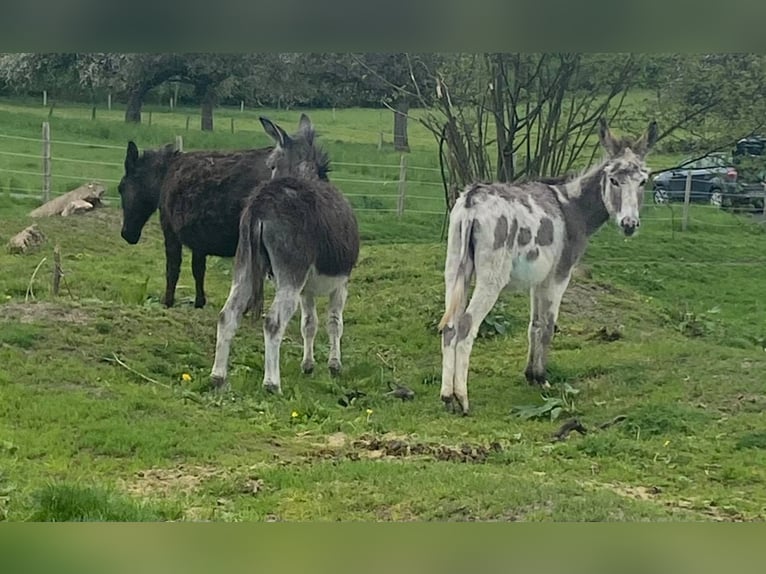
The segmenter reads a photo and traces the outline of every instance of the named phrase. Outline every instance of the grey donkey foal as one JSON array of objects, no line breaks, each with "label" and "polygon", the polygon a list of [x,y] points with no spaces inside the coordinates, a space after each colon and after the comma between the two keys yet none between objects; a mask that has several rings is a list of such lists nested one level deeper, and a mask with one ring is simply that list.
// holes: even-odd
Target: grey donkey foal
[{"label": "grey donkey foal", "polygon": [[[440,323],[443,356],[441,397],[447,406],[467,415],[469,408],[467,380],[471,350],[481,324],[504,288],[530,289],[529,347],[525,375],[528,382],[549,386],[546,375],[547,355],[553,336],[562,297],[568,285],[574,267],[585,251],[590,236],[611,218],[627,237],[633,235],[639,225],[639,214],[648,172],[644,159],[658,135],[656,122],[652,122],[643,136],[636,141],[614,138],[603,118],[599,123],[599,140],[606,153],[604,160],[575,177],[545,182],[475,184],[466,188],[457,200],[450,215],[445,272],[445,313]],[[473,275],[476,283],[466,308],[467,294]]]},{"label": "grey donkey foal", "polygon": [[211,374],[212,387],[226,387],[227,365],[232,338],[246,309],[251,306],[258,317],[262,311],[264,278],[272,274],[276,287],[274,301],[264,320],[265,355],[263,385],[269,391],[281,393],[280,364],[280,347],[287,325],[300,303],[301,313],[301,328],[304,344],[302,367],[304,374],[314,369],[314,340],[317,330],[316,297],[329,295],[328,329],[330,344],[328,366],[332,375],[341,371],[341,340],[343,332],[343,316],[350,274],[358,259],[360,241],[357,221],[348,200],[330,183],[319,179],[318,174],[328,169],[327,155],[316,146],[314,129],[308,117],[302,113],[298,132],[290,137],[281,127],[265,118],[259,118],[265,130],[275,141],[276,145],[266,162],[272,173],[272,179],[256,189],[246,202],[240,221],[239,238],[229,296],[219,316],[215,359]]}]

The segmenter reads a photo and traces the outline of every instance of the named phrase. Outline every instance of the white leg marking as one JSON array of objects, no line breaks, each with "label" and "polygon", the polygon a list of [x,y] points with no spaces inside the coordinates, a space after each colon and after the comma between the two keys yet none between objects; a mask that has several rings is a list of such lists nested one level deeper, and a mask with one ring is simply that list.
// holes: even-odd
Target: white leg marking
[{"label": "white leg marking", "polygon": [[293,287],[282,287],[277,290],[273,303],[265,319],[263,328],[265,343],[265,353],[263,387],[270,391],[281,393],[280,364],[280,347],[287,325],[298,307],[300,289]]},{"label": "white leg marking", "polygon": [[239,325],[240,320],[250,301],[252,293],[252,270],[248,262],[244,269],[238,271],[231,286],[229,295],[225,304],[219,315],[217,327],[217,335],[215,359],[211,374],[211,379],[214,387],[222,388],[226,386],[227,367],[231,344],[233,338]]},{"label": "white leg marking", "polygon": [[341,341],[344,327],[343,318],[343,313],[347,298],[347,280],[344,280],[336,289],[332,291],[329,298],[328,319],[327,328],[330,341],[330,350],[328,362],[328,367],[332,375],[338,375],[342,367],[341,354]]},{"label": "white leg marking", "polygon": [[301,365],[303,372],[307,374],[312,372],[314,368],[314,342],[317,331],[317,327],[318,319],[315,304],[315,300],[312,294],[308,294],[304,292],[301,296],[301,330],[304,346],[303,357]]}]

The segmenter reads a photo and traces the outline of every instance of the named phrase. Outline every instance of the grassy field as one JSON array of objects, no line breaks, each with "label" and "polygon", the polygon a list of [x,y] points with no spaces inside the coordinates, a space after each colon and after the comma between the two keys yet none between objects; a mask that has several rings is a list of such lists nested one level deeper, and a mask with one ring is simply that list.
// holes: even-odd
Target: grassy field
[{"label": "grassy field", "polygon": [[[157,217],[152,218],[139,245],[129,247],[119,236],[121,218],[112,186],[106,194],[112,205],[81,217],[38,221],[48,240],[39,251],[23,256],[0,253],[0,518],[10,520],[567,520],[763,520],[766,516],[766,439],[764,377],[766,337],[766,235],[749,218],[694,206],[689,231],[680,232],[678,208],[646,206],[640,236],[627,241],[607,227],[595,237],[581,270],[565,297],[551,363],[555,388],[548,398],[562,400],[568,410],[558,418],[521,418],[514,409],[544,405],[543,397],[523,380],[528,302],[526,295],[506,293],[490,315],[474,348],[470,376],[472,416],[461,419],[444,411],[439,400],[440,352],[436,328],[443,304],[441,216],[411,211],[401,219],[378,209],[386,186],[342,185],[358,207],[365,245],[349,291],[343,352],[344,374],[336,381],[320,368],[311,376],[300,375],[301,342],[297,317],[291,323],[282,351],[284,397],[267,396],[261,389],[263,343],[260,325],[245,319],[234,342],[231,363],[232,394],[221,398],[207,393],[207,378],[213,358],[217,315],[229,290],[230,260],[213,259],[208,266],[208,308],[195,311],[188,252],[182,269],[177,308],[166,310],[158,302],[164,283],[164,256]],[[167,143],[184,126],[185,115],[153,113],[152,126],[124,126],[119,110],[90,121],[89,110],[56,105],[52,122],[53,139],[122,147],[129,136],[142,147]],[[338,109],[334,126],[331,110],[311,113],[335,162],[398,165],[398,153],[377,149],[378,111]],[[39,170],[39,160],[0,154],[0,239],[2,243],[30,222],[26,214],[36,203],[13,196],[10,188],[39,189],[39,179],[6,172]],[[119,179],[123,154],[115,149],[60,146],[53,154],[119,164],[115,166],[54,163],[59,192],[86,176]],[[236,113],[238,130],[232,135],[222,113],[215,133],[183,132],[186,148],[230,148],[266,144],[254,112]],[[35,137],[46,111],[4,101],[0,106],[0,134]],[[431,136],[412,126],[409,165],[436,166]],[[60,297],[50,295],[51,256],[58,242],[67,283]],[[551,436],[569,416],[578,416],[589,432],[552,443]],[[384,179],[385,168],[338,166],[333,177]],[[0,138],[0,152],[38,154],[40,143]],[[415,400],[403,403],[384,394],[395,381],[415,390]],[[320,330],[316,348],[318,365],[327,359],[327,335]],[[441,189],[425,184],[418,191],[434,195],[433,211],[441,211]],[[366,393],[346,407],[338,403],[350,390]],[[298,113],[275,112],[270,115],[292,126]],[[604,430],[597,427],[621,415],[625,418]]]}]

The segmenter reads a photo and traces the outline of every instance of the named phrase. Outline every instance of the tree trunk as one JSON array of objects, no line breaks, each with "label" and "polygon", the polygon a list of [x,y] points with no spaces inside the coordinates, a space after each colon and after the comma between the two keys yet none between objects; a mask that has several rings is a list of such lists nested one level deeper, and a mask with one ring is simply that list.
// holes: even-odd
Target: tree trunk
[{"label": "tree trunk", "polygon": [[138,88],[135,88],[129,92],[127,106],[125,114],[125,123],[141,123],[141,113],[144,94],[145,96],[145,91],[142,86]]},{"label": "tree trunk", "polygon": [[215,89],[212,85],[208,85],[202,88],[201,109],[201,131],[213,131],[213,110],[215,102]]},{"label": "tree trunk", "polygon": [[397,151],[410,151],[407,133],[407,116],[409,109],[409,101],[406,96],[401,95],[396,102],[396,110],[394,114],[394,149]]}]

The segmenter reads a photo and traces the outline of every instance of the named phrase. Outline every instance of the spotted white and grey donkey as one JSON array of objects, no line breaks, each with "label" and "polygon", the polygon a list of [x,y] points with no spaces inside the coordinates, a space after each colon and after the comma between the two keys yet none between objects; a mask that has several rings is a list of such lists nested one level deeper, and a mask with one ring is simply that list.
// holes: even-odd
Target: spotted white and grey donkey
[{"label": "spotted white and grey donkey", "polygon": [[[548,386],[546,364],[562,297],[569,283],[573,269],[585,251],[590,236],[612,217],[626,237],[633,235],[639,225],[639,212],[643,199],[643,187],[648,176],[645,158],[658,136],[657,124],[653,121],[640,139],[615,138],[602,118],[599,123],[599,140],[606,153],[604,160],[575,177],[515,184],[499,183],[470,185],[463,191],[451,211],[445,269],[445,313],[440,323],[443,356],[441,398],[448,407],[467,415],[469,408],[467,381],[470,354],[480,326],[504,288],[530,289],[529,351],[525,374],[528,382]],[[467,294],[473,275],[475,279],[474,291],[466,308]]]}]

